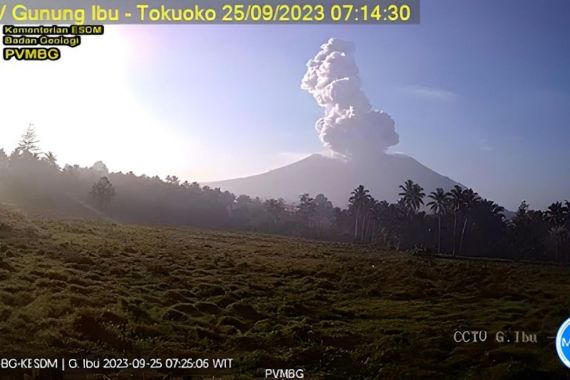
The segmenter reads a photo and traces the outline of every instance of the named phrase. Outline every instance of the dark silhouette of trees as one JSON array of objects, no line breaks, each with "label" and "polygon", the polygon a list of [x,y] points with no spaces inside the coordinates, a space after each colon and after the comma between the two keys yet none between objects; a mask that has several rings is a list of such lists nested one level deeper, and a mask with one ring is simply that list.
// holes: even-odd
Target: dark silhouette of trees
[{"label": "dark silhouette of trees", "polygon": [[437,254],[441,253],[441,224],[442,216],[448,211],[449,203],[449,194],[445,192],[442,188],[438,188],[427,196],[431,199],[427,204],[431,211],[437,216],[438,224],[438,243]]},{"label": "dark silhouette of trees", "polygon": [[166,178],[166,182],[170,184],[178,186],[179,184],[180,186],[180,180],[177,176],[173,175],[168,175]]},{"label": "dark silhouette of trees", "polygon": [[354,239],[358,240],[362,238],[363,225],[365,220],[366,208],[370,200],[369,190],[366,190],[363,185],[359,185],[351,194],[349,201],[349,210],[353,213],[354,217]]},{"label": "dark silhouette of trees", "polygon": [[512,226],[511,232],[512,250],[518,259],[543,259],[546,252],[545,242],[548,235],[548,227],[544,213],[541,211],[530,210],[528,203],[524,200],[519,207],[514,217],[511,222]]},{"label": "dark silhouette of trees", "polygon": [[297,208],[297,214],[304,225],[308,229],[312,229],[316,215],[316,209],[317,211],[315,199],[311,197],[308,193],[300,195],[300,202]]},{"label": "dark silhouette of trees", "polygon": [[59,167],[57,163],[57,158],[56,156],[52,151],[45,153],[43,159],[44,160],[50,165],[55,168],[59,169]]},{"label": "dark silhouette of trees", "polygon": [[[423,207],[425,194],[421,185],[408,180],[398,188],[400,199],[396,202],[374,199],[369,190],[360,185],[347,195],[348,204],[346,208],[334,207],[324,194],[302,194],[297,202],[290,204],[281,199],[264,200],[246,195],[237,195],[189,181],[181,181],[177,176],[169,175],[163,180],[159,177],[117,172],[110,173],[106,165],[100,161],[89,167],[74,165],[59,165],[55,153],[40,153],[39,139],[31,125],[15,150],[9,155],[0,148],[0,197],[8,202],[65,216],[96,218],[110,216],[118,222],[147,224],[190,225],[208,228],[255,231],[301,236],[311,238],[370,244],[388,249],[432,251],[442,255],[496,257],[529,260],[570,261],[570,205],[569,201],[552,203],[545,211],[533,210],[524,201],[514,216],[508,219],[504,208],[490,200],[482,199],[474,190],[456,186],[448,192],[440,188],[429,193],[425,211]],[[96,206],[98,212],[89,206],[87,200]]]},{"label": "dark silhouette of trees", "polygon": [[457,237],[457,221],[459,212],[462,210],[463,204],[463,189],[460,185],[455,185],[453,189],[450,192],[450,204],[453,215],[453,231],[452,252],[453,257],[456,255]]},{"label": "dark silhouette of trees", "polygon": [[408,179],[404,184],[399,187],[402,191],[398,194],[401,198],[403,205],[412,213],[416,213],[419,209],[424,203],[423,199],[425,196],[424,189],[419,185]]},{"label": "dark silhouette of trees", "polygon": [[460,238],[459,249],[459,254],[461,254],[463,249],[463,244],[466,232],[471,211],[481,200],[478,194],[471,189],[467,189],[463,191],[462,198],[461,208],[460,209],[463,215],[464,219],[463,225]]},{"label": "dark silhouette of trees", "polygon": [[331,228],[331,221],[334,215],[334,208],[332,202],[330,202],[326,196],[322,194],[319,194],[315,197],[313,202],[315,206],[315,221],[317,232],[317,237],[322,238],[325,230]]},{"label": "dark silhouette of trees", "polygon": [[8,155],[7,155],[3,149],[0,149],[0,181],[6,180],[5,179],[10,162]]},{"label": "dark silhouette of trees", "polygon": [[319,194],[314,198],[310,196],[311,195],[307,193],[300,195],[298,204],[294,207],[295,211],[294,217],[295,215],[297,221],[299,233],[304,236],[311,237],[323,238],[326,233],[326,230],[332,230],[332,221],[334,217],[334,208],[331,202],[323,194]]},{"label": "dark silhouette of trees", "polygon": [[381,245],[385,247],[399,249],[403,238],[404,230],[404,226],[409,222],[406,211],[400,204],[391,204],[386,201],[380,201],[375,203],[374,208],[374,217],[377,222],[377,237],[376,241]]},{"label": "dark silhouette of trees", "polygon": [[470,212],[470,227],[469,231],[472,238],[465,242],[462,254],[476,255],[479,254],[491,255],[501,257],[505,257],[507,246],[506,238],[508,225],[505,221],[504,208],[487,199],[482,199],[476,203]]},{"label": "dark silhouette of trees", "polygon": [[545,219],[549,226],[548,233],[548,244],[554,251],[554,260],[559,261],[561,258],[561,254],[564,253],[564,259],[567,260],[570,253],[568,248],[570,245],[570,234],[569,230],[570,222],[570,204],[567,200],[564,204],[561,202],[555,202],[550,205],[544,214]]},{"label": "dark silhouette of trees", "polygon": [[[554,226],[549,229],[548,234],[548,241],[554,250],[554,261],[560,261],[561,257],[560,258],[562,247],[567,247],[569,243],[570,239],[570,235],[568,229],[562,226]],[[567,259],[567,257],[564,258]]]},{"label": "dark silhouette of trees", "polygon": [[0,175],[5,171],[9,164],[9,158],[7,154],[5,153],[4,149],[0,149]]},{"label": "dark silhouette of trees", "polygon": [[[481,200],[478,194],[471,189],[464,189],[457,185],[449,192],[450,200],[450,204],[453,215],[453,245],[452,254],[455,256],[458,252],[461,253],[463,249],[463,245],[470,221],[470,214],[472,210]],[[458,217],[463,219],[459,242],[459,246],[457,249],[457,231]]]},{"label": "dark silhouette of trees", "polygon": [[376,241],[377,236],[379,219],[381,218],[380,212],[381,212],[378,201],[372,197],[366,202],[366,222],[363,240],[365,242],[371,243]]},{"label": "dark silhouette of trees", "polygon": [[116,194],[115,190],[113,186],[107,177],[101,177],[93,186],[89,194],[91,198],[97,207],[104,210],[107,209]]},{"label": "dark silhouette of trees", "polygon": [[546,211],[546,217],[551,226],[556,227],[560,227],[566,224],[567,219],[569,210],[567,206],[563,205],[562,202],[555,202],[550,205]]},{"label": "dark silhouette of trees", "polygon": [[264,206],[266,210],[270,217],[274,227],[278,225],[284,215],[285,211],[285,202],[281,199],[270,199],[264,202]]}]

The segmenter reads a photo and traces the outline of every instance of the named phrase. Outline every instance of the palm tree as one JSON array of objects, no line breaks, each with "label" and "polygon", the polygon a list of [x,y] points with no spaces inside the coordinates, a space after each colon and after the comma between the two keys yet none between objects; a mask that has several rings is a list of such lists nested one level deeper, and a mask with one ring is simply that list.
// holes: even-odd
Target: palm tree
[{"label": "palm tree", "polygon": [[423,199],[425,196],[424,189],[419,185],[414,183],[412,180],[408,179],[404,184],[399,186],[402,191],[398,195],[402,197],[403,204],[412,212],[410,213],[416,213],[420,206],[424,204]]},{"label": "palm tree", "polygon": [[454,218],[453,231],[453,242],[452,255],[455,256],[456,254],[456,247],[457,237],[456,239],[457,231],[457,217],[459,212],[462,208],[463,200],[463,190],[461,186],[455,185],[453,189],[450,191],[449,195],[451,208],[453,211]]},{"label": "palm tree", "polygon": [[373,199],[370,206],[370,218],[372,226],[372,237],[373,239],[377,238],[378,227],[380,223],[383,216],[384,211],[384,207],[385,201],[381,202],[377,201],[378,200]]},{"label": "palm tree", "polygon": [[57,162],[57,158],[53,152],[50,151],[44,154],[44,159],[47,163],[53,167],[58,168]]},{"label": "palm tree", "polygon": [[433,213],[437,215],[438,221],[438,254],[442,253],[441,252],[441,216],[446,212],[449,202],[449,194],[445,192],[442,188],[438,188],[427,196],[432,200],[426,204]]},{"label": "palm tree", "polygon": [[352,208],[355,214],[355,221],[354,238],[357,239],[361,228],[359,223],[363,213],[365,207],[371,197],[368,190],[365,189],[363,185],[359,185],[356,189],[352,191],[351,196],[349,199],[349,207]]},{"label": "palm tree", "polygon": [[549,206],[546,212],[547,219],[550,224],[555,227],[561,226],[565,224],[567,217],[568,212],[568,208],[561,203],[563,202],[555,202]]},{"label": "palm tree", "polygon": [[364,216],[365,221],[363,225],[364,226],[362,240],[368,242],[373,241],[376,228],[375,208],[378,203],[378,201],[371,196],[365,203],[364,208],[365,211]]},{"label": "palm tree", "polygon": [[464,217],[464,221],[461,236],[460,238],[459,253],[461,253],[463,245],[467,224],[468,222],[469,212],[481,199],[478,194],[471,189],[467,189],[463,191],[462,200],[462,205]]},{"label": "palm tree", "polygon": [[[484,215],[486,217],[490,217],[498,221],[503,221],[505,218],[504,211],[505,213],[505,208],[499,205],[493,201],[485,199],[481,199],[479,202],[477,211],[480,216]],[[524,209],[521,210],[524,212]]]},{"label": "palm tree", "polygon": [[489,200],[485,201],[489,206],[490,210],[492,214],[500,219],[504,219],[505,218],[504,211],[505,213],[505,208],[499,205],[492,201],[487,201]]}]

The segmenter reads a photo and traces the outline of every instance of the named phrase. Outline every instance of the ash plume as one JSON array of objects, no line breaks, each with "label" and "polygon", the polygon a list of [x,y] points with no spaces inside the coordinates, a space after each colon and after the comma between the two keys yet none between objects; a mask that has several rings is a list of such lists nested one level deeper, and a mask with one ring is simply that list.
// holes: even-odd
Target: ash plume
[{"label": "ash plume", "polygon": [[373,109],[368,99],[362,90],[358,68],[353,57],[354,43],[331,38],[321,48],[317,55],[307,63],[307,69],[301,84],[301,88],[311,93],[319,105],[324,108],[324,116],[316,122],[316,129],[323,144],[335,153],[344,157],[350,157],[382,153],[389,147],[399,142],[399,137],[395,130],[395,124],[393,120],[387,113]]}]

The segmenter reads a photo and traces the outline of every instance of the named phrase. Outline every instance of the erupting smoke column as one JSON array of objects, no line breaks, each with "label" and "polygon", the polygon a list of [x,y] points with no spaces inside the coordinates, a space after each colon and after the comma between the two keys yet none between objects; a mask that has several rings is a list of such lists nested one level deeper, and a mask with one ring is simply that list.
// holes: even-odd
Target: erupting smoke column
[{"label": "erupting smoke column", "polygon": [[346,157],[383,153],[387,148],[399,142],[399,137],[395,130],[395,124],[391,117],[385,112],[372,109],[368,99],[361,89],[361,85],[358,68],[352,56],[354,45],[349,42],[331,38],[328,42],[323,45],[317,55],[307,63],[307,70],[302,81],[301,88],[312,94],[320,106],[324,108],[326,114],[316,122],[316,128],[324,145],[336,153]]}]

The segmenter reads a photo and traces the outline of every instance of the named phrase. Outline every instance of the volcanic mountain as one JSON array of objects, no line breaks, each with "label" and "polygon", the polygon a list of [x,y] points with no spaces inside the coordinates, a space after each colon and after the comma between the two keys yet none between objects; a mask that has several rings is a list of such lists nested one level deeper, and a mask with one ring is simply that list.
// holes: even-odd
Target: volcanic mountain
[{"label": "volcanic mountain", "polygon": [[300,195],[307,192],[313,196],[322,193],[336,206],[342,207],[346,205],[351,192],[354,188],[361,184],[370,190],[372,196],[379,200],[395,201],[398,197],[399,188],[408,178],[419,184],[429,193],[439,187],[448,190],[458,183],[426,167],[410,156],[399,154],[381,154],[372,159],[356,159],[346,160],[324,156],[319,154],[315,154],[289,165],[262,174],[241,178],[209,183],[210,187],[220,187],[237,195],[244,194],[251,196],[258,196],[264,199],[273,198],[282,198],[288,201],[298,201]]},{"label": "volcanic mountain", "polygon": [[[307,64],[307,69],[301,83],[301,88],[309,92],[323,110],[323,116],[315,123],[315,128],[324,147],[335,155],[331,157],[315,154],[290,165],[261,174],[248,177],[211,183],[210,186],[227,190],[237,195],[242,194],[264,198],[282,198],[290,202],[298,200],[301,194],[308,193],[313,196],[324,193],[335,206],[343,207],[347,204],[351,191],[361,184],[370,190],[371,195],[378,200],[394,201],[398,198],[399,186],[409,179],[421,185],[427,194],[439,187],[448,190],[458,183],[432,170],[407,155],[385,153],[389,148],[399,143],[399,136],[395,128],[395,122],[387,112],[372,108],[370,100],[362,90],[358,67],[354,59],[354,43],[331,38],[321,46],[320,50]],[[347,157],[342,159],[332,157]]]}]

